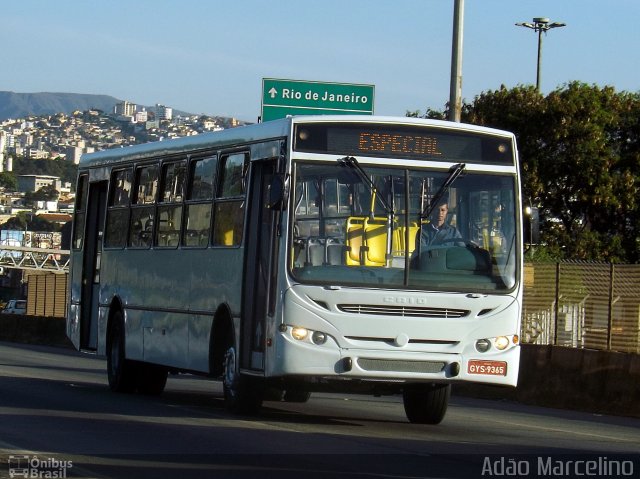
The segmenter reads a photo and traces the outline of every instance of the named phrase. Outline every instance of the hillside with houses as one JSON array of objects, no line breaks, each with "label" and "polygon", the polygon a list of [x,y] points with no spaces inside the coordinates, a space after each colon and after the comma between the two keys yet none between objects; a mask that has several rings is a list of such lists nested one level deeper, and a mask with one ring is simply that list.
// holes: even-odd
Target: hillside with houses
[{"label": "hillside with houses", "polygon": [[[202,115],[174,114],[173,108],[158,104],[149,109],[127,101],[116,102],[110,112],[98,109],[76,110],[69,113],[34,114],[19,118],[6,118],[0,121],[0,230],[58,231],[65,223],[70,222],[73,210],[76,167],[82,155],[96,151],[192,135],[238,126],[243,123],[233,118]],[[0,107],[5,117],[12,110],[6,104]],[[83,105],[89,100],[80,95]],[[10,97],[15,104],[17,100],[15,94]],[[17,103],[24,111],[24,103]]]}]

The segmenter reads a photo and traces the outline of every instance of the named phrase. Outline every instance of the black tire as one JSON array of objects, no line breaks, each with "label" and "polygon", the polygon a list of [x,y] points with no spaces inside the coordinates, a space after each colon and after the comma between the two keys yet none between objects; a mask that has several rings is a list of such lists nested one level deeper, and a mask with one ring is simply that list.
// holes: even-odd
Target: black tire
[{"label": "black tire", "polygon": [[241,374],[238,369],[237,356],[237,350],[233,341],[229,341],[224,360],[223,387],[224,393],[225,407],[231,412],[235,414],[244,414],[253,415],[258,413],[262,405],[263,397],[264,381],[260,378],[254,377]]},{"label": "black tire", "polygon": [[123,317],[121,312],[117,310],[112,317],[109,334],[107,340],[107,371],[109,386],[112,391],[123,393],[130,393],[134,392],[136,388],[137,370],[136,363],[125,358],[125,334]]},{"label": "black tire", "polygon": [[449,384],[421,383],[409,384],[403,389],[403,399],[405,412],[407,417],[411,423],[422,424],[438,424],[444,419],[447,409],[451,391],[451,387]]},{"label": "black tire", "polygon": [[137,368],[137,389],[141,394],[150,395],[161,395],[166,385],[168,374],[168,368],[159,365],[144,363],[138,363]]},{"label": "black tire", "polygon": [[286,390],[283,396],[283,401],[287,402],[296,403],[306,403],[310,398],[311,394],[309,391],[301,390],[297,390]]}]

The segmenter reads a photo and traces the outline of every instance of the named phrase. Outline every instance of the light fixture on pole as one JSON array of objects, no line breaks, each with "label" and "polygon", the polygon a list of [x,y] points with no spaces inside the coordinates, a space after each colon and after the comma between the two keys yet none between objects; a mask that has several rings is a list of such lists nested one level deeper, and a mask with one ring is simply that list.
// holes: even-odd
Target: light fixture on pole
[{"label": "light fixture on pole", "polygon": [[542,43],[542,34],[553,28],[563,27],[567,24],[558,22],[550,22],[549,18],[541,17],[533,18],[533,23],[525,22],[515,24],[516,26],[520,26],[532,29],[538,33],[538,46],[537,69],[536,89],[540,93],[541,81],[541,65]]}]

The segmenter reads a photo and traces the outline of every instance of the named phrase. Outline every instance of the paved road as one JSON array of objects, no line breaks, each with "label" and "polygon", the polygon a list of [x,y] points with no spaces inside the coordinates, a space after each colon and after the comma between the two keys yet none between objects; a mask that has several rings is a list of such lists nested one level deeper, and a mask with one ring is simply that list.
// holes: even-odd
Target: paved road
[{"label": "paved road", "polygon": [[508,402],[454,397],[444,422],[436,427],[408,424],[400,398],[315,394],[307,404],[267,402],[261,417],[234,417],[224,410],[220,383],[186,375],[171,376],[164,394],[159,397],[113,394],[107,388],[104,360],[63,349],[0,343],[0,476],[37,473],[42,478],[64,473],[67,477],[188,478],[205,477],[352,478],[480,477],[503,476],[513,472],[530,477],[558,477],[558,473],[580,474],[590,467],[601,474],[595,477],[617,477],[613,472],[640,474],[640,420],[531,407]]}]

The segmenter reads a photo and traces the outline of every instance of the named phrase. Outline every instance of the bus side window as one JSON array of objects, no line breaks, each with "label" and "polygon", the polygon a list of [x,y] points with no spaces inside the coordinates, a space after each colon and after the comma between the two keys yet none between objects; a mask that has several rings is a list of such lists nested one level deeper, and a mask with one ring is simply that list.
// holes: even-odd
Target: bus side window
[{"label": "bus side window", "polygon": [[89,176],[85,174],[80,176],[78,180],[77,191],[75,206],[75,210],[74,229],[72,245],[73,249],[82,249],[83,245],[84,236],[86,203],[87,198],[88,182]]},{"label": "bus side window", "polygon": [[113,172],[111,177],[106,226],[105,235],[105,247],[122,247],[126,246],[129,220],[130,194],[131,194],[133,173],[132,168],[118,170]]},{"label": "bus side window", "polygon": [[129,237],[129,246],[140,248],[147,248],[151,247],[155,214],[155,201],[157,193],[159,180],[158,176],[158,165],[152,165],[140,167],[136,169],[136,179],[134,191],[136,193],[131,210]]},{"label": "bus side window", "polygon": [[162,177],[160,195],[160,203],[158,207],[158,224],[155,230],[154,245],[162,247],[177,247],[182,223],[182,205],[184,186],[184,181],[186,173],[186,161],[166,163],[162,166]]},{"label": "bus side window", "polygon": [[216,154],[208,157],[193,159],[189,165],[189,177],[186,192],[186,204],[184,214],[185,227],[183,231],[182,245],[189,247],[208,247],[211,227],[212,203],[216,184],[218,160]]},{"label": "bus side window", "polygon": [[220,185],[215,205],[213,244],[219,246],[236,246],[241,244],[244,225],[244,214],[246,174],[249,162],[249,154],[244,152],[226,155],[221,158],[221,170]]}]

